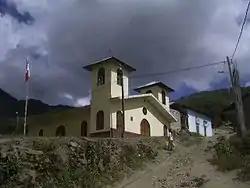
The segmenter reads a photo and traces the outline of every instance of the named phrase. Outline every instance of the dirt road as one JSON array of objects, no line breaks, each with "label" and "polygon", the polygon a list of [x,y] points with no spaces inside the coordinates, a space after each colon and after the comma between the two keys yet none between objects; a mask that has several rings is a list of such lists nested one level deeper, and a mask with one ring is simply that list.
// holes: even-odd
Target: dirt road
[{"label": "dirt road", "polygon": [[178,148],[172,153],[164,152],[166,153],[161,153],[158,164],[149,164],[144,171],[138,172],[133,175],[117,185],[115,188],[162,188],[193,187],[216,188],[249,188],[250,184],[238,182],[233,180],[236,176],[236,172],[224,173],[217,171],[215,167],[210,164],[207,159],[211,158],[211,153],[205,152],[204,147],[206,147],[206,144],[199,145],[187,147],[178,144]]}]

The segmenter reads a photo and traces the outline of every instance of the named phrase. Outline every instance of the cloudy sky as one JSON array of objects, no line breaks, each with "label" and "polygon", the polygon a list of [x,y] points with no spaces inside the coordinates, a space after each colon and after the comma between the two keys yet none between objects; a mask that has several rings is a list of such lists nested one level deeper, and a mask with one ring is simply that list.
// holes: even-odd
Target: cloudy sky
[{"label": "cloudy sky", "polygon": [[[31,66],[30,97],[39,99],[46,103],[55,104],[81,105],[87,103],[90,90],[90,73],[82,69],[82,66],[111,55],[115,56],[137,69],[133,76],[181,69],[193,66],[198,66],[223,60],[233,52],[247,5],[247,0],[136,0],[13,0],[0,0],[0,87],[20,100],[25,97],[24,77],[26,56],[30,56]],[[227,70],[226,66],[222,64],[217,66],[151,77],[135,78],[131,80],[131,88],[155,80],[161,80],[176,90],[174,97],[185,95],[191,92],[213,89],[227,86],[228,79],[226,74],[218,74],[218,71]],[[236,56],[243,84],[250,84],[249,62],[250,58],[250,30],[247,23]]]}]

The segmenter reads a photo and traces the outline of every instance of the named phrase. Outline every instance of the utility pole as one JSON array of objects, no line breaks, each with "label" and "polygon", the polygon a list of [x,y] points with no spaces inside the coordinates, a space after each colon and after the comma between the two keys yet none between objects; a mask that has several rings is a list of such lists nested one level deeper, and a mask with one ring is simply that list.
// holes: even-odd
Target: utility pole
[{"label": "utility pole", "polygon": [[239,73],[235,65],[233,67],[233,72],[231,68],[232,60],[230,61],[229,57],[227,55],[227,61],[229,70],[230,78],[232,86],[232,90],[235,102],[236,109],[238,122],[237,129],[238,134],[241,136],[243,136],[246,132],[246,127],[245,122],[244,111],[243,107],[242,98],[241,87],[239,79]]},{"label": "utility pole", "polygon": [[110,126],[110,138],[113,138],[113,133],[112,126]]},{"label": "utility pole", "polygon": [[121,137],[124,138],[125,126],[125,112],[124,105],[125,101],[124,96],[124,85],[123,72],[121,68],[120,69],[122,73],[121,87],[122,91],[122,113],[123,117],[122,115],[123,120],[122,118],[122,124],[123,124]]}]

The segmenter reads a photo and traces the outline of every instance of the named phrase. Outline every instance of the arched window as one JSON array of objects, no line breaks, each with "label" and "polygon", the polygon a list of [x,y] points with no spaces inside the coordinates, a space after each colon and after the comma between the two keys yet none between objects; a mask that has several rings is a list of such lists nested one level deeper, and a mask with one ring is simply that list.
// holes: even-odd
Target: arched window
[{"label": "arched window", "polygon": [[122,85],[123,79],[123,72],[119,67],[117,70],[117,83],[118,85]]},{"label": "arched window", "polygon": [[102,111],[98,111],[96,117],[96,130],[100,130],[104,129],[104,112]]},{"label": "arched window", "polygon": [[165,106],[166,104],[166,95],[164,90],[162,90],[162,102]]},{"label": "arched window", "polygon": [[145,92],[148,94],[153,93],[151,92],[153,91],[149,90]]},{"label": "arched window", "polygon": [[62,125],[58,127],[56,131],[56,136],[65,136],[66,134],[65,127]]},{"label": "arched window", "polygon": [[39,132],[39,136],[42,137],[44,133],[44,132],[42,128]]},{"label": "arched window", "polygon": [[103,67],[98,70],[97,81],[97,85],[101,85],[105,84],[105,70]]},{"label": "arched window", "polygon": [[87,122],[85,121],[84,120],[81,124],[81,136],[82,136],[86,137],[87,135]]}]

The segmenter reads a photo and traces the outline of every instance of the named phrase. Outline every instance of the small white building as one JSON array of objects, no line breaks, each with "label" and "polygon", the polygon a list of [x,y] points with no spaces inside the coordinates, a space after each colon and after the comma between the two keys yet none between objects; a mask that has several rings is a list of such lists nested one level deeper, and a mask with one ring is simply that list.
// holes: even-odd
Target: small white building
[{"label": "small white building", "polygon": [[204,136],[208,137],[213,136],[212,121],[212,119],[205,115],[197,111],[184,106],[177,103],[171,103],[170,108],[171,113],[174,115],[177,120],[177,122],[175,122],[171,123],[171,128],[174,130],[180,130],[182,126],[183,127],[187,127],[190,132],[197,133],[203,136]]},{"label": "small white building", "polygon": [[189,131],[192,132],[199,133],[200,135],[208,137],[213,136],[212,122],[210,118],[200,113],[196,112],[192,110],[187,109],[188,117],[188,123]]}]

